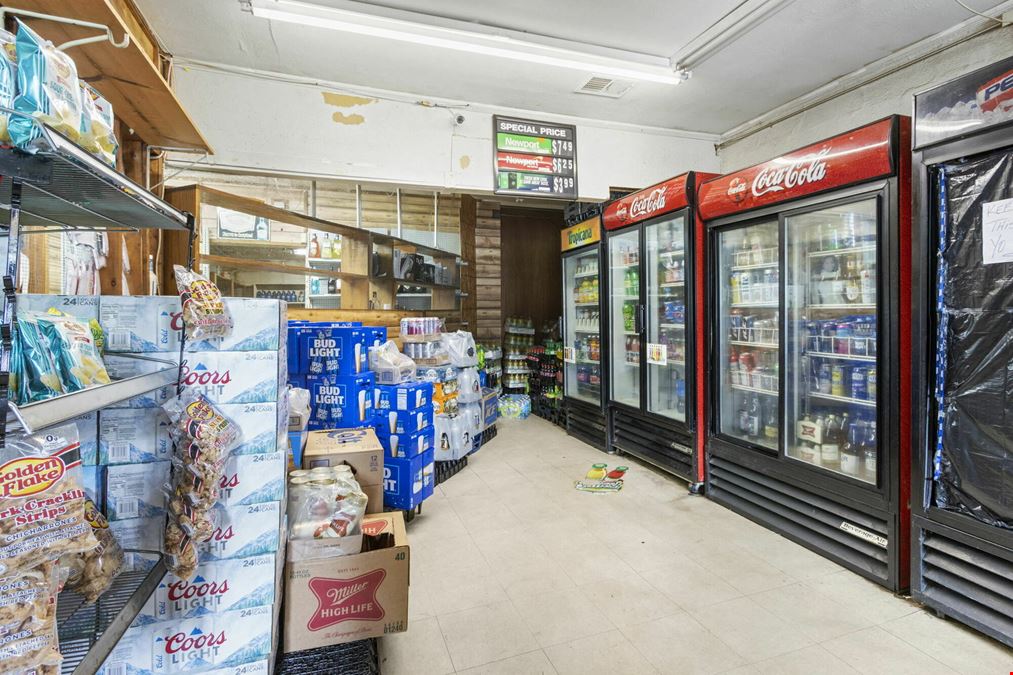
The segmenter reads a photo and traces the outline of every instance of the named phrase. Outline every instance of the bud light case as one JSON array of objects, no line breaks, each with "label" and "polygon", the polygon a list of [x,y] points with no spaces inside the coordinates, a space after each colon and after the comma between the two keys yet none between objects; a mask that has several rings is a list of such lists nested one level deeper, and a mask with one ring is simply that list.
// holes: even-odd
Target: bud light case
[{"label": "bud light case", "polygon": [[197,546],[200,561],[221,560],[255,556],[278,552],[282,511],[279,501],[252,505],[235,507],[216,507],[218,524],[211,536]]},{"label": "bud light case", "polygon": [[372,338],[368,331],[362,327],[354,326],[323,326],[319,327],[303,328],[298,331],[299,373],[309,375],[333,374],[344,375],[357,375],[368,371],[368,344]]},{"label": "bud light case", "polygon": [[422,454],[434,448],[435,430],[431,424],[429,427],[423,430],[408,434],[378,434],[378,438],[385,452],[385,457],[398,458],[411,458]]},{"label": "bud light case", "polygon": [[255,664],[268,658],[271,654],[273,617],[273,607],[263,606],[234,611],[215,613],[199,617],[164,621],[132,627],[123,635],[98,671],[97,675],[149,675],[191,672],[210,673],[246,673],[245,664]]},{"label": "bud light case", "polygon": [[271,554],[255,557],[202,563],[197,568],[193,580],[185,581],[170,573],[166,574],[135,619],[133,625],[144,625],[172,619],[183,619],[236,610],[270,606],[275,602],[276,555]]},{"label": "bud light case", "polygon": [[160,408],[124,408],[122,409],[106,409],[100,412],[98,463],[104,465],[140,463],[171,459],[172,446],[169,434],[169,421]]},{"label": "bud light case", "polygon": [[433,384],[429,382],[410,382],[396,385],[377,385],[375,391],[374,408],[378,415],[382,412],[393,410],[400,411],[413,411],[423,409],[431,409],[431,403],[433,395]]},{"label": "bud light case", "polygon": [[384,464],[384,506],[392,508],[407,510],[413,509],[432,494],[435,486],[434,453],[432,449],[414,458],[386,458]]},{"label": "bud light case", "polygon": [[308,429],[324,429],[355,427],[371,424],[373,417],[374,375],[368,372],[357,376],[334,378],[333,382],[315,383],[310,386],[310,402],[311,410]]},{"label": "bud light case", "polygon": [[388,410],[377,412],[374,425],[379,437],[392,434],[411,434],[425,430],[432,427],[433,419],[433,412],[431,407],[412,411]]}]

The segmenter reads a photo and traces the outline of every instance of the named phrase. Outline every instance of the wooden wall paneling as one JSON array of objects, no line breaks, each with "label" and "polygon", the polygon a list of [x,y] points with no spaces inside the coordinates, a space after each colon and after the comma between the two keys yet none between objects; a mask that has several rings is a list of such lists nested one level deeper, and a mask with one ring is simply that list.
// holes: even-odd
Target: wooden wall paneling
[{"label": "wooden wall paneling", "polygon": [[[475,306],[476,326],[474,331],[478,339],[500,342],[502,336],[502,286],[500,205],[496,202],[484,200],[476,203],[475,236]],[[463,241],[463,222],[462,224],[462,243]]]},{"label": "wooden wall paneling", "polygon": [[563,212],[555,210],[505,207],[501,211],[502,303],[503,317],[530,317],[539,333],[545,324],[555,321],[562,312],[560,232],[563,225]]},{"label": "wooden wall paneling", "polygon": [[[160,285],[163,294],[175,294],[176,288],[173,266],[177,264],[186,266],[188,261],[188,233],[175,231],[164,231],[162,245],[162,267],[160,271]],[[200,187],[196,185],[166,189],[164,197],[167,202],[181,211],[192,213],[199,219],[201,214],[201,204]],[[195,268],[199,263],[199,241],[200,227],[198,225],[193,244],[194,248]]]},{"label": "wooden wall paneling", "polygon": [[462,319],[468,330],[477,333],[477,329],[476,250],[476,233],[477,201],[469,195],[464,195],[460,201],[459,217],[461,244],[461,257],[467,264],[461,267],[461,273],[460,286],[464,296],[461,300]]}]

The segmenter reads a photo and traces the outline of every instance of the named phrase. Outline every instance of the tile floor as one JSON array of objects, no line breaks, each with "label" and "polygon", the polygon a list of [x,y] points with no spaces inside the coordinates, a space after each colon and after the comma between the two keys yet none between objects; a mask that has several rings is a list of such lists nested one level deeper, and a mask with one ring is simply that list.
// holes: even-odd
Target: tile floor
[{"label": "tile floor", "polygon": [[486,675],[690,673],[788,673],[829,675],[836,673],[998,674],[1013,672],[1013,652],[955,623],[944,620],[704,498],[689,495],[684,484],[625,457],[620,462],[631,467],[621,494],[577,493],[571,484],[595,462],[617,462],[544,421],[533,417],[525,421],[501,421],[497,438],[470,459],[468,467],[439,487],[409,527],[412,561],[409,632],[381,639],[383,675]]}]

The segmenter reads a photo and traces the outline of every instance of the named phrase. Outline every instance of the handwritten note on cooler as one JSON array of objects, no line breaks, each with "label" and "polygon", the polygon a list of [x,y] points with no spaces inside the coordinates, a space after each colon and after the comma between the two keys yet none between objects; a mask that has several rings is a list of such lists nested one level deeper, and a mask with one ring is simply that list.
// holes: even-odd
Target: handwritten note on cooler
[{"label": "handwritten note on cooler", "polygon": [[983,264],[1013,263],[1013,198],[984,203],[982,207],[982,234]]}]

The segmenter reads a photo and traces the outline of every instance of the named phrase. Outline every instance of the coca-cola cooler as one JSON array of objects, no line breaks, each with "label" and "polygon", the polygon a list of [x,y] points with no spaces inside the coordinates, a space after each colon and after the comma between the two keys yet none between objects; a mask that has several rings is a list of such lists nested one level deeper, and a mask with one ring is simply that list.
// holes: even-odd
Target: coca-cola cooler
[{"label": "coca-cola cooler", "polygon": [[602,257],[601,220],[600,213],[563,230],[561,234],[561,243],[563,274],[563,312],[562,331],[564,338],[563,361],[563,391],[567,433],[589,444],[604,450],[607,438],[604,391],[602,316],[604,303],[601,282]]},{"label": "coca-cola cooler", "polygon": [[689,172],[608,203],[602,216],[606,232],[608,356],[608,376],[610,429],[609,450],[629,453],[688,480],[694,491],[703,485],[702,444],[697,434],[697,420],[702,418],[703,400],[697,390],[702,381],[702,366],[696,345],[701,344],[703,306],[696,297],[702,278],[703,224],[696,215],[695,196],[699,180],[713,175]]},{"label": "coca-cola cooler", "polygon": [[915,599],[1013,647],[1013,317],[1013,60],[1012,56],[915,96],[915,189],[913,329],[915,335],[913,379],[913,467],[912,594]]},{"label": "coca-cola cooler", "polygon": [[708,231],[708,306],[714,308],[708,322],[709,418],[707,426],[708,494],[714,500],[895,591],[907,588],[909,573],[909,353],[910,119],[893,116],[702,184],[698,206]]}]

